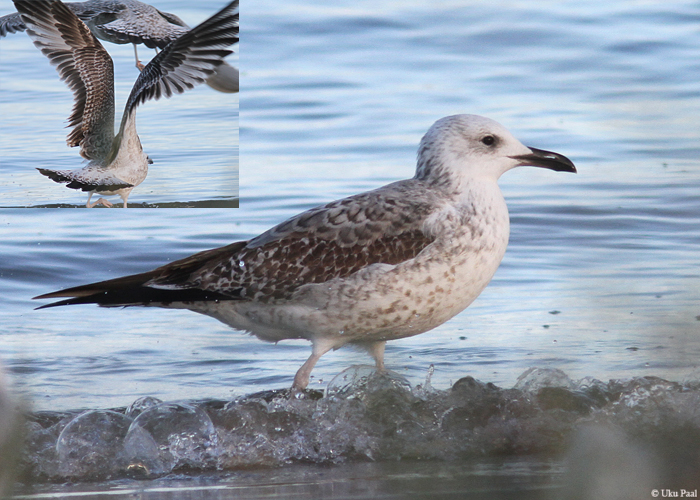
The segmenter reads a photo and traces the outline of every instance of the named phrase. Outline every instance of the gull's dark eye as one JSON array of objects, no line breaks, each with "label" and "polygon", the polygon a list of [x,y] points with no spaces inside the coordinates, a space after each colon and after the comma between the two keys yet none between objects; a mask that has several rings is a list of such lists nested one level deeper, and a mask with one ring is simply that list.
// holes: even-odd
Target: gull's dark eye
[{"label": "gull's dark eye", "polygon": [[487,135],[482,138],[481,142],[486,145],[489,146],[493,145],[496,141],[495,137],[491,135]]}]

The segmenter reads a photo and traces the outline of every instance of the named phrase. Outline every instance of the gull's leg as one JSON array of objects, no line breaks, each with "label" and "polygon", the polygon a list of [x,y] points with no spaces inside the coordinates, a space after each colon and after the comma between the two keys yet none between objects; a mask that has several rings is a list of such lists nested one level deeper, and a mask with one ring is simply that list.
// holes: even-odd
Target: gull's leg
[{"label": "gull's leg", "polygon": [[385,347],[386,341],[379,341],[371,343],[366,346],[370,354],[374,359],[376,364],[376,368],[379,373],[385,371],[384,358]]},{"label": "gull's leg", "polygon": [[300,368],[296,373],[292,387],[292,392],[299,392],[306,388],[309,382],[310,375],[315,365],[322,355],[329,351],[333,347],[332,343],[314,340],[312,347],[312,354]]},{"label": "gull's leg", "polygon": [[123,208],[127,208],[127,200],[129,196],[130,192],[130,189],[126,194],[122,194],[120,195],[123,201]]},{"label": "gull's leg", "polygon": [[136,62],[136,67],[140,70],[138,71],[143,71],[145,67],[141,62],[138,57],[137,48],[137,44],[134,43],[133,46],[134,46],[134,50]]},{"label": "gull's leg", "polygon": [[95,205],[94,204],[92,205],[90,204],[90,200],[94,192],[89,192],[89,194],[86,205],[87,208],[91,208]]}]

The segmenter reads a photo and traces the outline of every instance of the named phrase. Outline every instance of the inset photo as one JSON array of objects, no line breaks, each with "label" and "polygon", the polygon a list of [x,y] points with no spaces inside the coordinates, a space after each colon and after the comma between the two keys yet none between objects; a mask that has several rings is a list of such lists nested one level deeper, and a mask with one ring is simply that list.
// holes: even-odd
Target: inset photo
[{"label": "inset photo", "polygon": [[160,2],[157,7],[136,1],[92,0],[68,3],[52,0],[0,0],[0,201],[0,208],[191,207],[238,208],[238,86],[239,2],[204,1],[195,3],[173,1]]}]

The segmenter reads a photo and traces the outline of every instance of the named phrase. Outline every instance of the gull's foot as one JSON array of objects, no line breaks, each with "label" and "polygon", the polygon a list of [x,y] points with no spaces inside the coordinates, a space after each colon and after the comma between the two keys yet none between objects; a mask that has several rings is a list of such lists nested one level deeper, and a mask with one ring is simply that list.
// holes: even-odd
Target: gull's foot
[{"label": "gull's foot", "polygon": [[113,204],[107,200],[103,198],[99,198],[97,201],[91,204],[89,202],[87,205],[88,208],[92,208],[98,205],[102,205],[109,208],[113,207]]}]

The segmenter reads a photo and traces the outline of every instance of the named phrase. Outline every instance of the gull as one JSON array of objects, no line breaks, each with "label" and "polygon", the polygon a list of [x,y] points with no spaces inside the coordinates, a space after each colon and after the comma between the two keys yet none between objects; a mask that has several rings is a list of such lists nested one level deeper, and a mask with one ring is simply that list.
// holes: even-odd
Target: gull
[{"label": "gull", "polygon": [[[170,43],[189,31],[189,26],[176,15],[161,11],[150,5],[134,0],[90,0],[83,2],[66,2],[66,6],[84,22],[95,36],[102,40],[117,44],[133,43],[136,62],[136,67],[143,71],[144,67],[139,60],[136,45],[142,43],[150,48],[163,49]],[[239,71],[224,61],[206,81],[209,86],[221,92],[238,92],[239,84]],[[26,27],[18,12],[0,17],[0,38],[10,33],[24,31]],[[238,35],[238,26],[236,26],[236,35]]]},{"label": "gull", "polygon": [[542,167],[556,171],[577,172],[573,162],[559,154],[525,146],[502,126],[491,119],[473,115],[456,115],[439,119],[422,138],[418,151],[415,177],[305,211],[252,239],[204,251],[144,273],[99,282],[42,295],[38,299],[70,297],[41,307],[94,303],[103,306],[152,306],[187,309],[210,316],[268,342],[299,338],[311,341],[312,353],[293,378],[294,393],[307,387],[312,369],[323,353],[350,344],[363,347],[374,357],[378,370],[383,370],[385,341],[417,335],[437,327],[469,306],[489,283],[504,255],[509,237],[509,212],[497,182],[502,173],[521,166]]},{"label": "gull", "polygon": [[68,135],[67,144],[72,147],[80,145],[80,155],[90,162],[78,170],[54,170],[39,168],[40,173],[59,183],[67,183],[67,187],[89,192],[87,207],[91,208],[98,204],[113,206],[104,197],[91,204],[90,200],[94,193],[121,196],[125,209],[130,192],[145,179],[151,161],[143,151],[135,126],[135,112],[138,105],[148,100],[181,93],[204,81],[231,51],[223,49],[237,41],[238,15],[233,13],[238,4],[237,0],[229,4],[216,14],[169,44],[153,58],[136,80],[126,104],[118,134],[114,135],[114,80],[112,59],[97,39],[77,16],[59,0],[13,0],[34,43],[57,69],[60,76],[73,92],[75,102],[67,127],[74,127]]}]

